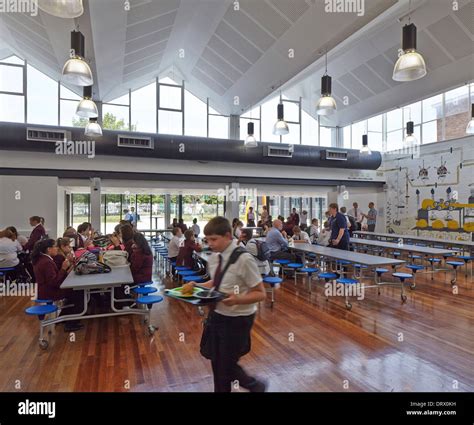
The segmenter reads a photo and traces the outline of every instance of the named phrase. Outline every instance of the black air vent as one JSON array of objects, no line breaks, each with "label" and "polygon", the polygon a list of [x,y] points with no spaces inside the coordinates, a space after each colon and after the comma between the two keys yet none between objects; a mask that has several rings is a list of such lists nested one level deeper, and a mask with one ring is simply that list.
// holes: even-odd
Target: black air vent
[{"label": "black air vent", "polygon": [[71,140],[71,134],[69,131],[53,129],[41,128],[35,128],[27,127],[27,141],[38,141],[55,142],[67,140]]},{"label": "black air vent", "polygon": [[153,141],[151,137],[131,137],[123,135],[118,135],[117,144],[118,147],[127,147],[136,148],[149,149],[153,149],[154,147]]}]

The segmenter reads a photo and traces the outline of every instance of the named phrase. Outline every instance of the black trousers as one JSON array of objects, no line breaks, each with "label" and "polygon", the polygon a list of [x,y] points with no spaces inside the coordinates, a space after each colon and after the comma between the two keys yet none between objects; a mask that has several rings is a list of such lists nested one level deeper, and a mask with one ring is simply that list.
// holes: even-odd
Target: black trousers
[{"label": "black trousers", "polygon": [[375,226],[377,225],[373,224],[369,224],[368,227],[368,231],[370,232],[374,232],[375,230]]},{"label": "black trousers", "polygon": [[249,389],[257,382],[256,379],[248,375],[245,371],[238,363],[239,359],[250,351],[251,345],[250,334],[253,324],[255,315],[231,317],[222,315],[212,311],[207,320],[201,343],[201,353],[211,360],[214,380],[214,392],[231,392],[232,386],[237,385],[244,388]]}]

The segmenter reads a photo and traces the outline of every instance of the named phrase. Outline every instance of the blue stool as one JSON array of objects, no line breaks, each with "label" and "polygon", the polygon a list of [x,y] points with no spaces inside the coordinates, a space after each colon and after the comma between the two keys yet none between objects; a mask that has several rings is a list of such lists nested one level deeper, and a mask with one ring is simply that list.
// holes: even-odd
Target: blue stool
[{"label": "blue stool", "polygon": [[151,314],[151,310],[154,304],[164,301],[162,296],[155,295],[155,296],[151,295],[147,295],[137,298],[137,301],[136,299],[137,304],[145,306],[147,310],[147,317],[144,322],[149,324],[147,330],[149,335],[151,336],[158,328],[152,325],[151,326],[150,318]]},{"label": "blue stool", "polygon": [[193,281],[197,283],[202,283],[206,281],[202,276],[198,275],[190,275],[186,276],[183,276],[182,281],[188,283],[186,282],[191,282]]},{"label": "blue stool", "polygon": [[291,263],[291,261],[286,259],[275,259],[277,260],[273,260],[273,264],[276,264],[279,268],[279,275],[280,273],[283,277],[283,272],[287,264]]},{"label": "blue stool", "polygon": [[279,277],[273,276],[264,276],[262,280],[262,281],[270,286],[271,298],[271,309],[273,309],[273,305],[275,301],[274,291],[275,287],[283,282],[283,279]]},{"label": "blue stool", "polygon": [[411,286],[410,284],[410,289],[415,289],[416,285],[416,272],[424,269],[424,266],[415,264],[408,264],[410,265],[406,265],[405,267],[411,270],[413,274],[413,282]]},{"label": "blue stool", "polygon": [[312,291],[312,287],[311,282],[313,273],[317,273],[321,270],[320,269],[312,267],[305,267],[299,269],[298,272],[301,273],[307,274],[308,278],[308,287],[310,294]]},{"label": "blue stool", "polygon": [[40,348],[46,350],[49,344],[47,340],[43,337],[44,328],[43,324],[46,315],[54,313],[58,311],[58,306],[54,305],[52,300],[40,299],[37,300],[33,300],[37,303],[41,303],[42,304],[29,307],[25,309],[25,314],[33,316],[37,316],[40,322],[40,329],[39,344]]},{"label": "blue stool", "polygon": [[[338,276],[336,273],[330,272],[322,272],[324,273],[319,273],[318,276],[319,279],[324,279],[325,283],[327,283],[338,278]],[[326,296],[326,301],[330,300],[329,299],[327,295]]]},{"label": "blue stool", "polygon": [[466,255],[461,255],[457,257],[463,260],[465,264],[465,276],[467,279],[467,266],[470,261],[471,263],[471,280],[473,276],[472,260],[474,260],[474,256]]},{"label": "blue stool", "polygon": [[347,266],[352,264],[351,261],[345,260],[336,260],[335,265],[336,263],[336,272],[342,275],[343,275],[346,273],[344,269],[344,266]]},{"label": "blue stool", "polygon": [[0,276],[3,276],[3,282],[5,283],[7,279],[8,274],[11,272],[15,271],[15,268],[13,267],[3,267],[5,268],[0,268]]},{"label": "blue stool", "polygon": [[411,252],[408,256],[408,258],[412,259],[413,260],[413,264],[417,263],[416,262],[416,260],[421,260],[422,258],[422,256],[417,254],[412,254]]},{"label": "blue stool", "polygon": [[441,263],[441,259],[432,257],[434,258],[427,258],[427,261],[430,263],[431,267],[431,280],[433,280],[434,279],[435,265]]},{"label": "blue stool", "polygon": [[297,269],[304,267],[302,263],[288,263],[286,266],[288,269],[293,271],[294,273],[294,281],[296,287],[297,281]]},{"label": "blue stool", "polygon": [[363,271],[364,269],[368,269],[368,267],[367,265],[359,264],[354,264],[353,266],[355,270],[355,274],[360,280],[362,277]]},{"label": "blue stool", "polygon": [[408,273],[396,272],[397,273],[392,273],[392,276],[399,279],[400,280],[401,288],[401,298],[403,303],[405,303],[407,299],[407,297],[404,293],[404,283],[405,279],[409,279],[413,278],[413,275]]},{"label": "blue stool", "polygon": [[178,266],[174,268],[178,271],[187,271],[192,269],[189,267],[182,266]]},{"label": "blue stool", "polygon": [[455,278],[451,279],[451,285],[453,286],[456,284],[457,280],[457,267],[460,267],[464,265],[464,262],[456,261],[447,261],[446,264],[452,266],[454,271],[454,277]]},{"label": "blue stool", "polygon": [[136,294],[142,295],[146,295],[157,292],[158,291],[156,288],[146,287],[148,286],[144,286],[142,287],[134,288],[133,291]]},{"label": "blue stool", "polygon": [[338,283],[344,285],[345,303],[346,308],[350,310],[352,309],[352,305],[349,300],[349,297],[346,291],[346,285],[352,285],[357,284],[360,282],[356,279],[348,278],[339,278],[335,281]]},{"label": "blue stool", "polygon": [[[381,283],[381,278],[382,274],[389,272],[389,270],[385,268],[376,268],[374,278],[375,276],[375,281],[376,285],[378,285]],[[378,286],[378,295],[380,295],[380,287]]]},{"label": "blue stool", "polygon": [[396,257],[396,259],[401,256],[401,252],[397,251],[394,251],[392,254],[395,259]]}]

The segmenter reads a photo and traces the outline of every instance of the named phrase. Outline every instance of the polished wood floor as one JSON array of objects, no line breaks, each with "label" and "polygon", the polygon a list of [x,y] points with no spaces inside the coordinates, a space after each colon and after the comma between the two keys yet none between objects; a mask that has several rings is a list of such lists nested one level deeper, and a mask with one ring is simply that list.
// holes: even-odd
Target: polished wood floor
[{"label": "polished wood floor", "polygon": [[[408,292],[408,302],[401,304],[399,288],[386,286],[378,296],[376,290],[367,290],[364,301],[352,300],[353,311],[346,310],[342,297],[325,301],[321,285],[310,295],[302,281],[297,287],[289,280],[277,292],[277,301],[272,311],[266,304],[260,307],[253,331],[253,350],[240,361],[249,372],[267,379],[271,391],[474,391],[474,285],[469,277],[459,279],[459,294],[454,296],[441,271],[432,282],[428,274],[418,276],[416,290]],[[76,333],[76,342],[71,341],[61,325],[49,336],[50,346],[45,352],[38,347],[38,321],[22,312],[30,303],[29,298],[3,297],[0,301],[0,391],[213,391],[210,363],[199,355],[201,320],[196,308],[179,301],[167,299],[153,308],[152,323],[160,327],[153,337],[147,336],[140,320],[134,316],[83,321],[85,328]]]}]

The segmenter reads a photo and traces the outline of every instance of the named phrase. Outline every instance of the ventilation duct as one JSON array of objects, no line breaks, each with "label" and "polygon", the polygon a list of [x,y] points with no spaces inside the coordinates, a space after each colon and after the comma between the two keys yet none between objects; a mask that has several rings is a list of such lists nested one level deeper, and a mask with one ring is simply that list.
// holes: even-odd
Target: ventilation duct
[{"label": "ventilation duct", "polygon": [[71,140],[71,132],[64,130],[58,130],[57,128],[53,129],[43,128],[34,128],[28,127],[26,134],[27,134],[26,139],[30,141],[57,142],[67,140]]},{"label": "ventilation duct", "polygon": [[153,149],[154,147],[153,139],[150,137],[131,137],[123,135],[117,135],[117,147],[126,147],[146,149]]}]

